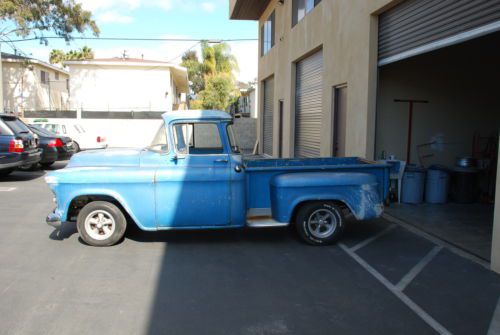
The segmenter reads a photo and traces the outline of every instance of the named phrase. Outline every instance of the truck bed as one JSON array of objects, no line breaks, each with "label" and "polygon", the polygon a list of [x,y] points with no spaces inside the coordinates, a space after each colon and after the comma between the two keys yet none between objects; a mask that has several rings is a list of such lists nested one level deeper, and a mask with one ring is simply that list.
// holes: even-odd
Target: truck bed
[{"label": "truck bed", "polygon": [[311,172],[354,172],[371,174],[376,176],[378,183],[378,188],[380,199],[387,199],[389,188],[389,165],[375,162],[356,157],[336,158],[281,159],[245,158],[244,163],[247,179],[247,209],[270,208],[270,181],[273,176],[286,173]]}]

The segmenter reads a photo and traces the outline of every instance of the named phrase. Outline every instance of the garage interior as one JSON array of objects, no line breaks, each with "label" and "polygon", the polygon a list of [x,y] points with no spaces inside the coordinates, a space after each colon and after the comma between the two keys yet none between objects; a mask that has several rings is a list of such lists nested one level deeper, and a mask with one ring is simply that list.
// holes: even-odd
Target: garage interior
[{"label": "garage interior", "polygon": [[[453,189],[453,183],[457,183],[456,174],[460,172],[459,164],[468,163],[470,175],[475,175],[464,199],[451,194],[443,204],[425,203],[425,191],[421,204],[397,203],[397,186],[394,190],[393,202],[387,209],[388,214],[413,225],[485,260],[490,260],[498,155],[498,139],[500,120],[500,95],[498,81],[500,77],[500,31],[489,34],[408,58],[379,66],[375,151],[377,159],[395,159],[427,168],[438,165],[445,168],[449,178],[447,190]],[[396,100],[418,100],[412,107],[410,158],[407,158],[409,128],[409,103]]]}]

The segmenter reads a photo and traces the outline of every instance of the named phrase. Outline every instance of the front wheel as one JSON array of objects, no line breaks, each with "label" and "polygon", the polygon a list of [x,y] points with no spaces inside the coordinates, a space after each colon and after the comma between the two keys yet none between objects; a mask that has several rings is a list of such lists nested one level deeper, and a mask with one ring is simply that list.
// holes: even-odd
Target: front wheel
[{"label": "front wheel", "polygon": [[342,211],[340,207],[328,202],[316,202],[305,204],[300,208],[296,217],[296,228],[301,238],[307,243],[311,245],[324,245],[331,244],[341,234],[344,225]]},{"label": "front wheel", "polygon": [[93,201],[84,206],[78,215],[77,220],[77,229],[82,239],[89,245],[102,247],[105,246],[111,246],[117,243],[123,238],[126,228],[127,223],[124,215],[118,207],[112,203],[103,201]]}]

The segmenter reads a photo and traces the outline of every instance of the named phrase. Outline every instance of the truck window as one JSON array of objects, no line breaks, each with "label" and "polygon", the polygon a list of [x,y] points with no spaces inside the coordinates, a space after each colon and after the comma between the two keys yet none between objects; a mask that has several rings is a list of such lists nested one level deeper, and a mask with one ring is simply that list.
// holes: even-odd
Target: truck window
[{"label": "truck window", "polygon": [[168,152],[168,145],[166,133],[166,129],[164,124],[162,124],[158,130],[149,148],[150,150],[158,152]]},{"label": "truck window", "polygon": [[173,135],[175,148],[178,153],[183,154],[199,155],[216,154],[223,154],[223,149],[220,134],[216,123],[178,123],[173,126]]}]

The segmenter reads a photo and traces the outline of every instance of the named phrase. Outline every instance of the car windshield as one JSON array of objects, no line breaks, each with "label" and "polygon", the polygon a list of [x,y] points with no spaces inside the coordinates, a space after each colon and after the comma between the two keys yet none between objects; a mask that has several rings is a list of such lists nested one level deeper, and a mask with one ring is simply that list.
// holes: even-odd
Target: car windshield
[{"label": "car windshield", "polygon": [[45,129],[39,125],[29,125],[29,127],[32,131],[41,136],[46,137],[52,137],[56,136],[51,132]]},{"label": "car windshield", "polygon": [[160,152],[168,152],[168,145],[166,133],[166,128],[164,124],[162,124],[158,130],[151,144],[148,148],[150,150]]},{"label": "car windshield", "polygon": [[55,134],[59,134],[60,132],[59,128],[60,129],[59,125],[55,124],[44,124],[43,127],[44,128],[49,131]]},{"label": "car windshield", "polygon": [[241,153],[239,145],[238,138],[235,133],[234,129],[233,124],[229,124],[227,128],[228,137],[230,146],[233,153]]},{"label": "car windshield", "polygon": [[8,125],[7,126],[11,128],[14,133],[30,133],[30,131],[28,127],[20,120],[14,117],[6,117],[8,118],[4,118],[4,122]]}]

